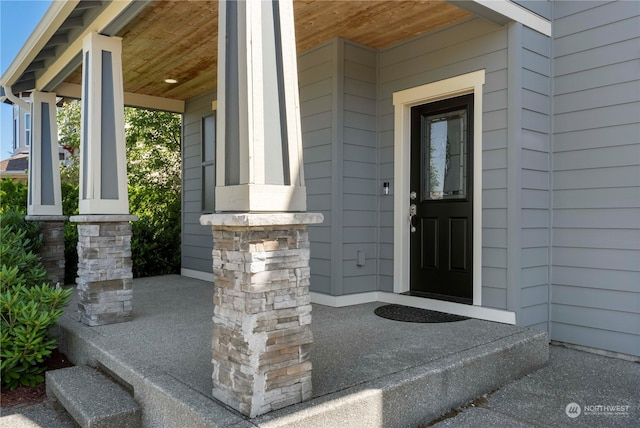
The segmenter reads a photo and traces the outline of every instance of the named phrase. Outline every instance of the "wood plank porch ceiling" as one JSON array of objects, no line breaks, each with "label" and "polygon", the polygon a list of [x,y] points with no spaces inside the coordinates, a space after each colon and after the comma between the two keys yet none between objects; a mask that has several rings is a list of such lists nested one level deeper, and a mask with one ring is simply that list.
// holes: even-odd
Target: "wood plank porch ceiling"
[{"label": "wood plank porch ceiling", "polygon": [[[187,100],[215,89],[217,76],[217,28],[218,0],[194,1],[169,0],[153,2],[117,34],[123,38],[123,66],[124,90],[128,92],[180,100]],[[377,49],[381,49],[422,34],[470,17],[469,13],[441,0],[379,0],[358,1],[294,0],[294,10],[296,25],[297,51],[302,52],[335,38],[340,37]],[[81,66],[65,80],[70,83],[81,84],[81,73]],[[176,79],[179,83],[169,84],[163,81],[168,78]]]}]

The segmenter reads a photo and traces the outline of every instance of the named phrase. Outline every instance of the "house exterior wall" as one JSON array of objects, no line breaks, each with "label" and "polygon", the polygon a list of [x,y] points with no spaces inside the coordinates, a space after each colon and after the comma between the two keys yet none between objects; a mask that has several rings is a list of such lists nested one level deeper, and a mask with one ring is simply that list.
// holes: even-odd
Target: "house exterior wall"
[{"label": "house exterior wall", "polygon": [[[394,240],[394,195],[382,195],[384,181],[394,190],[394,124],[393,93],[484,68],[482,156],[482,258],[482,306],[516,312],[516,324],[550,331],[551,339],[640,356],[640,60],[637,48],[640,38],[640,3],[629,2],[517,2],[544,17],[554,16],[553,37],[549,38],[516,22],[500,27],[477,17],[377,52],[340,38],[300,54],[298,64],[308,212],[322,212],[326,222],[309,227],[311,246],[311,291],[336,296],[375,291],[393,292]],[[209,231],[198,224],[201,209],[201,118],[211,113],[212,94],[187,102],[184,130],[183,268],[209,273],[211,268]],[[366,256],[363,267],[356,262],[360,250]]]},{"label": "house exterior wall", "polygon": [[[311,273],[311,291],[337,296],[377,290],[377,202],[377,167],[376,102],[377,52],[342,39],[336,39],[302,54],[298,60],[305,171],[308,211],[321,212],[326,217],[323,224],[309,226],[312,244]],[[362,267],[357,264],[358,251],[364,252],[365,262]]]},{"label": "house exterior wall", "polygon": [[[486,78],[483,90],[483,136],[482,140],[483,158],[483,234],[482,301],[484,306],[507,310],[507,245],[506,241],[507,223],[507,104],[508,32],[506,27],[499,27],[480,19],[473,19],[445,29],[410,41],[379,52],[379,67],[378,107],[379,115],[379,176],[381,182],[390,181],[393,189],[393,176],[394,118],[392,96],[394,92],[482,69],[486,69]],[[393,196],[380,198],[380,290],[393,292]]]},{"label": "house exterior wall", "polygon": [[334,151],[334,142],[336,138],[334,130],[335,88],[334,78],[336,65],[336,45],[332,42],[323,45],[301,55],[298,59],[298,70],[299,78],[305,184],[307,189],[307,210],[324,214],[323,224],[308,226],[311,245],[311,291],[327,294],[336,293],[335,270],[338,255],[335,249],[339,248],[340,242],[334,242],[333,230],[340,216],[336,206],[337,202],[333,192],[334,184],[334,172],[338,167],[339,156]]},{"label": "house exterior wall", "polygon": [[[378,287],[377,275],[378,271],[378,202],[382,187],[378,185],[377,97],[377,51],[344,40],[340,40],[343,55],[340,60],[343,68],[342,88],[343,100],[342,106],[339,110],[343,117],[341,126],[343,167],[342,176],[343,220],[342,230],[343,242],[342,260],[343,268],[343,293],[347,294],[376,291]],[[358,265],[357,258],[358,252],[364,252],[364,265]]]},{"label": "house exterior wall", "polygon": [[554,4],[553,72],[554,76],[553,209],[551,339],[640,356],[640,54],[640,2],[558,2]]},{"label": "house exterior wall", "polygon": [[182,237],[181,268],[205,273],[212,276],[212,251],[211,228],[200,224],[199,219],[203,213],[202,192],[202,118],[212,114],[212,103],[215,99],[215,94],[207,94],[186,103],[183,121],[182,152]]},{"label": "house exterior wall", "polygon": [[511,302],[514,310],[518,312],[517,325],[534,327],[543,330],[548,330],[548,315],[551,201],[550,196],[551,89],[550,38],[519,24],[511,24],[510,32],[518,32],[510,38],[510,42],[517,67],[512,71],[519,76],[514,79],[518,84],[509,90],[515,92],[511,100],[515,101],[514,109],[518,109],[515,122],[508,125],[517,127],[512,143],[514,155],[509,161],[509,168],[517,169],[509,173],[509,179],[515,181],[518,194],[509,209],[515,209],[515,218],[508,228],[518,235],[517,246],[520,250],[513,253],[515,277],[509,279],[515,284]]},{"label": "house exterior wall", "polygon": [[[342,39],[334,40],[300,55],[298,61],[305,175],[308,211],[320,212],[326,217],[323,224],[309,226],[311,245],[311,291],[336,296],[373,291],[393,292],[393,195],[382,195],[383,182],[388,182],[393,190],[393,113],[392,96],[394,92],[481,69],[486,69],[486,83],[484,87],[483,160],[483,306],[507,309],[507,100],[508,30],[480,19],[473,19],[441,31],[418,38],[382,51],[376,51]],[[210,272],[210,243],[200,237],[208,234],[196,223],[201,211],[201,174],[200,119],[209,112],[212,97],[204,97],[187,102],[185,118],[184,161],[183,268]],[[365,263],[360,267],[356,261],[359,250],[364,253]]]}]

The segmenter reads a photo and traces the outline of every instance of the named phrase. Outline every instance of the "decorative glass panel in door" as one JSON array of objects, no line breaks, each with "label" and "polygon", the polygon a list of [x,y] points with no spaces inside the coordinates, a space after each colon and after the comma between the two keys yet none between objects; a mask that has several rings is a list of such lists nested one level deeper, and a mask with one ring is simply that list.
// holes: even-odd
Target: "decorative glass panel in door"
[{"label": "decorative glass panel in door", "polygon": [[422,123],[424,139],[423,146],[423,177],[424,183],[422,200],[459,199],[466,199],[467,175],[467,134],[466,130],[467,114],[466,109],[422,117]]}]

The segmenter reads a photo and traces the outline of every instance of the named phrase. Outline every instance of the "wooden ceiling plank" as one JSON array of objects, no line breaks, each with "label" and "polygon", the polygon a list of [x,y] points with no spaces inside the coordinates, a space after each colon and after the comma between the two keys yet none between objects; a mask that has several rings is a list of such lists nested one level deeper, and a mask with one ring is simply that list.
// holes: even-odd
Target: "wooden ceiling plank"
[{"label": "wooden ceiling plank", "polygon": [[[123,39],[124,86],[127,92],[139,92],[147,95],[182,100],[187,100],[206,92],[215,90],[217,71],[217,0],[193,1],[168,0],[153,2],[118,33]],[[441,0],[328,1],[324,0],[294,0],[297,49],[301,52],[340,36],[371,48],[381,49],[469,17],[469,13]],[[81,70],[76,70],[67,81],[73,83],[81,83]],[[169,77],[177,79],[179,83],[172,85],[164,83],[164,79]]]}]

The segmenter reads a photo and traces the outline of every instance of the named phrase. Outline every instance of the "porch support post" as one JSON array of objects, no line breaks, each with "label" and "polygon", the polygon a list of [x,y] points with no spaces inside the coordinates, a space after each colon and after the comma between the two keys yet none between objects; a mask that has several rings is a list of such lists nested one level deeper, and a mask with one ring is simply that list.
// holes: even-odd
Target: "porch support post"
[{"label": "porch support post", "polygon": [[82,123],[81,129],[79,214],[83,215],[100,214],[109,214],[124,215],[129,214],[124,125],[124,109],[121,56],[121,38],[109,37],[91,33],[83,41],[83,54]]},{"label": "porch support post", "polygon": [[212,346],[213,364],[213,397],[248,416],[253,417],[309,399],[312,394],[310,349],[312,344],[311,322],[309,248],[307,225],[322,222],[322,215],[307,213],[249,214],[217,214],[201,216],[201,224],[212,226],[213,239],[214,307]]},{"label": "porch support post", "polygon": [[78,286],[80,319],[84,323],[91,326],[122,322],[132,319],[132,305],[131,221],[136,221],[137,217],[129,214],[124,127],[124,110],[120,38],[103,36],[92,32],[83,41],[82,119],[81,134],[79,215],[71,217],[71,221],[78,223],[78,276],[76,281]]},{"label": "porch support post", "polygon": [[212,226],[213,242],[214,305],[212,349],[213,361],[213,397],[251,418],[311,398],[311,364],[309,352],[312,342],[311,323],[309,249],[307,225],[322,222],[322,214],[306,213],[306,191],[304,185],[293,11],[292,0],[232,2],[220,0],[219,5],[218,90],[217,116],[218,120],[215,207],[217,214],[200,216],[200,224]]},{"label": "porch support post", "polygon": [[39,223],[43,238],[38,253],[42,261],[44,267],[48,274],[49,279],[52,284],[64,284],[65,272],[65,254],[64,231],[64,226],[68,216],[42,215],[28,215],[24,218],[28,221],[35,221]]},{"label": "porch support post", "polygon": [[64,247],[64,223],[67,217],[63,216],[62,210],[58,147],[58,136],[56,114],[56,94],[34,91],[31,95],[31,116],[32,120],[31,129],[32,140],[30,146],[27,217],[26,221],[39,221],[43,237],[43,241],[39,251],[42,261],[52,283],[63,283],[65,266]]},{"label": "porch support post", "polygon": [[62,211],[57,129],[56,112],[56,97],[54,93],[45,93],[36,91],[31,94],[32,139],[29,160],[28,204],[27,209],[28,215],[40,215],[62,216]]},{"label": "porch support post", "polygon": [[265,212],[306,211],[306,192],[304,181],[294,22],[292,0],[276,1],[219,2],[218,75],[218,110],[216,184],[215,211]]}]

